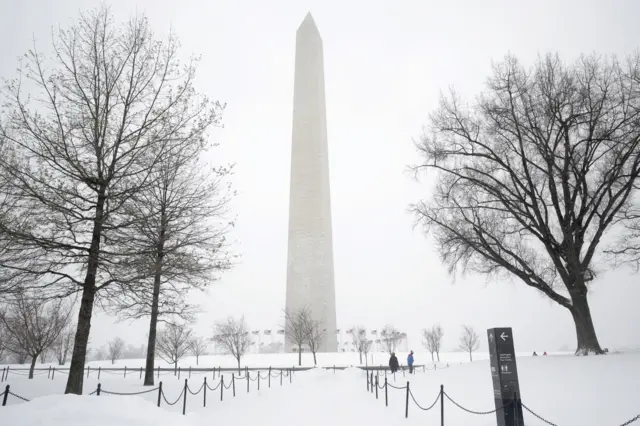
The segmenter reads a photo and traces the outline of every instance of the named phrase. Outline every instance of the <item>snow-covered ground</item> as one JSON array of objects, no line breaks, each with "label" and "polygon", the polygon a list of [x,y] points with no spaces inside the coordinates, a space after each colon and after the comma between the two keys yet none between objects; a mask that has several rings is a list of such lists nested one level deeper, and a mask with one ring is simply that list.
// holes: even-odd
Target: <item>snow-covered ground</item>
[{"label": "snow-covered ground", "polygon": [[[121,374],[103,374],[100,381],[103,391],[101,396],[62,396],[66,378],[65,374],[56,374],[55,380],[47,380],[46,372],[29,381],[24,375],[10,374],[8,381],[12,392],[33,400],[25,403],[10,394],[7,407],[0,407],[0,424],[15,426],[76,426],[89,424],[99,426],[166,426],[222,424],[280,426],[304,424],[310,426],[322,426],[357,423],[372,426],[395,424],[402,421],[412,425],[440,424],[440,402],[431,411],[422,411],[411,400],[408,420],[404,419],[406,392],[389,388],[389,406],[385,407],[383,390],[379,390],[379,399],[367,392],[365,372],[355,369],[340,371],[314,369],[293,374],[291,384],[285,376],[282,387],[278,377],[272,378],[270,389],[263,370],[259,392],[257,388],[257,372],[253,372],[248,394],[245,380],[236,381],[236,398],[232,397],[232,389],[225,389],[224,400],[220,401],[220,389],[207,392],[207,406],[203,408],[204,394],[187,395],[186,416],[182,416],[182,398],[178,398],[184,386],[184,376],[179,380],[170,373],[162,373],[163,388],[169,403],[178,400],[176,405],[169,407],[163,399],[160,409],[157,405],[158,390],[139,396],[114,396],[103,392],[133,392],[145,390],[137,374],[129,374],[125,380]],[[556,355],[534,357],[522,356],[517,359],[523,404],[556,425],[617,426],[640,414],[640,353],[628,353],[603,356],[579,357]],[[486,359],[462,363],[446,354],[450,367],[418,373],[412,376],[388,376],[389,383],[402,388],[409,379],[412,393],[418,403],[424,407],[431,405],[438,395],[440,384],[454,401],[472,411],[492,411],[494,406],[490,369]],[[446,425],[496,425],[495,414],[474,414],[464,411],[445,398],[444,417]],[[212,373],[193,373],[188,383],[193,393],[202,387],[205,376],[210,387],[217,387],[220,379],[212,380]],[[85,394],[93,391],[99,382],[93,372],[85,382]],[[276,364],[278,355],[256,358],[256,365]],[[542,421],[525,411],[526,425],[545,425]],[[233,366],[233,359],[224,364],[217,358],[215,364]],[[337,360],[346,354],[323,355]],[[294,364],[285,359],[280,361],[282,366]],[[225,383],[229,383],[230,373],[224,373]],[[632,424],[640,425],[640,419]]]}]

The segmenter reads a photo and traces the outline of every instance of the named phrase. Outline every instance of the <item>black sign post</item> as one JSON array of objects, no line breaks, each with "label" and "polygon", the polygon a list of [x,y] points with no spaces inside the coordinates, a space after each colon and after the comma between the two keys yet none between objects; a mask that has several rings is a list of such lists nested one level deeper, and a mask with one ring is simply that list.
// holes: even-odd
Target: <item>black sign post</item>
[{"label": "black sign post", "polygon": [[490,356],[491,373],[492,377],[497,420],[497,426],[524,426],[522,411],[520,400],[521,396],[519,386],[512,330],[511,328],[495,328],[487,330]]}]

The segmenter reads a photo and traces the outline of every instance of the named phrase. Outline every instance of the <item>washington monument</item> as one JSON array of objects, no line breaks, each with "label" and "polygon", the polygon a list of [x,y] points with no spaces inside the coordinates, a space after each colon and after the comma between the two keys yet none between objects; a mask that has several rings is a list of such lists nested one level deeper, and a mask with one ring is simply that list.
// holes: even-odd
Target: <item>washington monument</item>
[{"label": "washington monument", "polygon": [[[319,352],[337,352],[335,295],[329,169],[326,116],[323,54],[322,40],[311,14],[307,14],[297,31],[296,38],[290,192],[286,307],[288,312],[293,313],[302,308],[309,308],[313,319],[321,321],[325,333]],[[292,352],[292,345],[289,336],[285,335],[285,351]]]}]

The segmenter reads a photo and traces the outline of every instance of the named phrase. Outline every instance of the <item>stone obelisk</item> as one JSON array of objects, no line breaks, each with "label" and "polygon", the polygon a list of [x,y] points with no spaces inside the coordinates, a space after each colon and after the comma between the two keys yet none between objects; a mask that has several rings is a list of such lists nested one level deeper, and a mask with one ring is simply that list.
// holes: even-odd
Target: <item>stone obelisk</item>
[{"label": "stone obelisk", "polygon": [[[311,14],[307,14],[297,31],[296,38],[291,165],[286,310],[292,313],[307,306],[313,318],[320,321],[325,332],[319,352],[337,352],[336,315],[329,168],[326,119],[323,52],[322,40]],[[293,344],[285,333],[285,350],[291,353]]]}]

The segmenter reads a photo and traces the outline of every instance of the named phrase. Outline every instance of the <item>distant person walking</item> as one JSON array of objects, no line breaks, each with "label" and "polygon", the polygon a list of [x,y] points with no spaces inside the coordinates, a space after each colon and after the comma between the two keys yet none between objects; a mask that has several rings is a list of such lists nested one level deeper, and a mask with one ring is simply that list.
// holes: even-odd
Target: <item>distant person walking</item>
[{"label": "distant person walking", "polygon": [[407,364],[409,368],[409,374],[413,374],[414,354],[413,350],[412,352],[411,350],[410,353],[408,356],[407,360]]},{"label": "distant person walking", "polygon": [[395,373],[398,371],[399,367],[399,363],[397,358],[394,352],[392,352],[389,361],[389,365],[391,372],[391,373]]}]

